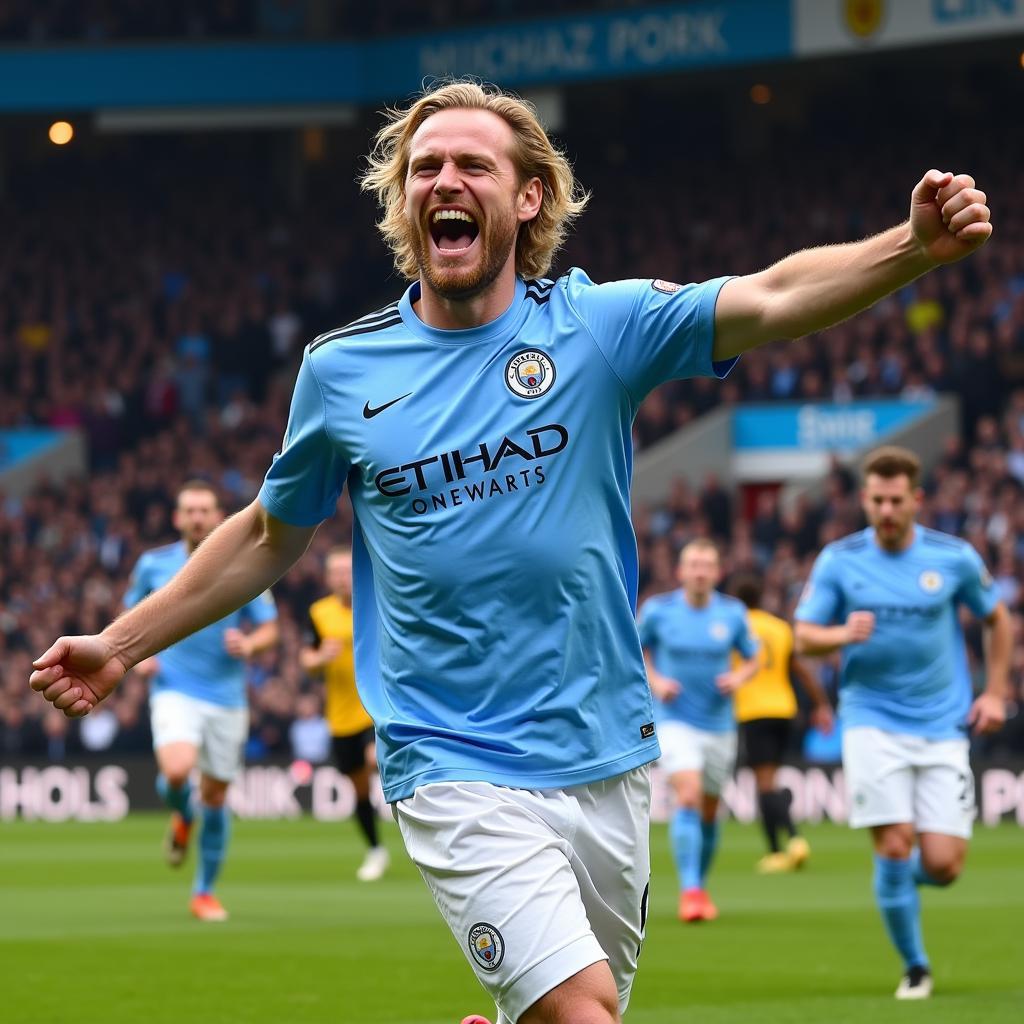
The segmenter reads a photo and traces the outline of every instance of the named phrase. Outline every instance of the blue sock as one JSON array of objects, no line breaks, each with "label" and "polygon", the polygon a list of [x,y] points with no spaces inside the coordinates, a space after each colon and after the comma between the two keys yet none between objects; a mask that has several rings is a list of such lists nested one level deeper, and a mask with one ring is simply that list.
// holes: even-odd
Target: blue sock
[{"label": "blue sock", "polygon": [[216,807],[202,805],[202,827],[199,839],[199,861],[194,886],[194,893],[207,893],[211,892],[218,876],[225,856],[230,830],[230,816],[226,806]]},{"label": "blue sock", "polygon": [[192,790],[190,781],[186,779],[179,787],[172,787],[165,776],[161,773],[157,776],[156,789],[159,795],[168,807],[180,814],[186,822],[191,822],[193,817],[191,798]]},{"label": "blue sock", "polygon": [[675,812],[670,825],[670,836],[681,887],[684,891],[688,889],[701,887],[700,867],[702,842],[700,815],[695,809],[680,808]]},{"label": "blue sock", "polygon": [[920,921],[920,908],[911,861],[886,858],[875,854],[874,888],[876,900],[891,941],[903,959],[906,968],[917,966],[928,967],[928,960],[923,945]]},{"label": "blue sock", "polygon": [[702,841],[700,863],[700,883],[703,888],[708,873],[717,851],[719,840],[720,826],[717,818],[709,822],[701,821],[701,829]]},{"label": "blue sock", "polygon": [[920,886],[930,886],[941,887],[941,883],[936,880],[928,873],[923,864],[920,847],[914,847],[910,859],[913,877],[915,885]]}]

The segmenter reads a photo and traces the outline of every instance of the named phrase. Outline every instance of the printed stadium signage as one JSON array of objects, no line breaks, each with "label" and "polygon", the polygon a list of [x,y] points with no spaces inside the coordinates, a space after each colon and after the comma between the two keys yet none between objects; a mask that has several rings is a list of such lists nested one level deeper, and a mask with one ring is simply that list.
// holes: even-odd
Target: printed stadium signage
[{"label": "printed stadium signage", "polygon": [[853,451],[876,444],[888,433],[908,425],[920,416],[934,408],[932,400],[918,401],[882,400],[844,403],[785,403],[741,406],[733,413],[733,445],[738,452],[767,449],[798,452]]},{"label": "printed stadium signage", "polygon": [[[133,812],[163,810],[154,788],[155,771],[151,757],[134,759],[67,764],[20,761],[0,765],[0,821],[8,822],[20,819],[48,822],[116,822]],[[330,766],[298,762],[247,766],[228,792],[232,813],[248,819],[286,819],[309,815],[323,821],[334,821],[351,816],[356,803],[350,781]],[[832,766],[781,767],[778,785],[793,792],[793,817],[800,821],[846,822],[847,804],[841,769]],[[995,826],[1008,818],[1024,828],[1024,761],[990,762],[974,764],[980,825]],[[753,822],[757,815],[757,796],[753,773],[744,767],[726,784],[722,799],[728,813],[740,822]],[[667,821],[674,806],[665,775],[656,766],[652,770],[652,816],[655,821]],[[493,936],[478,949],[487,964],[501,954]],[[385,815],[389,812],[378,788],[373,796],[376,806]]]},{"label": "printed stadium signage", "polygon": [[26,428],[24,429],[0,430],[0,473],[20,463],[44,454],[49,449],[60,443],[65,436],[61,430]]},{"label": "printed stadium signage", "polygon": [[827,53],[888,48],[910,47],[996,36],[1024,31],[1024,0],[794,0],[794,56],[804,57]]},{"label": "printed stadium signage", "polygon": [[402,98],[420,89],[425,80],[452,75],[474,75],[512,87],[614,78],[627,75],[789,58],[792,53],[791,0],[720,0],[711,2],[665,4],[613,12],[527,20],[499,25],[352,43],[347,42],[251,43],[203,46],[167,44],[8,49],[0,63],[0,110],[63,110],[222,106],[253,107],[269,104],[374,103]]},{"label": "printed stadium signage", "polygon": [[444,32],[353,42],[252,42],[198,45],[167,43],[6,48],[0,66],[0,111],[137,111],[155,118],[207,107],[234,109],[313,104],[369,104],[403,99],[432,79],[452,75],[474,75],[514,88],[620,78],[625,76],[811,57],[826,53],[949,42],[1024,32],[1024,0],[719,0],[715,2],[674,3],[567,17],[543,18]]}]

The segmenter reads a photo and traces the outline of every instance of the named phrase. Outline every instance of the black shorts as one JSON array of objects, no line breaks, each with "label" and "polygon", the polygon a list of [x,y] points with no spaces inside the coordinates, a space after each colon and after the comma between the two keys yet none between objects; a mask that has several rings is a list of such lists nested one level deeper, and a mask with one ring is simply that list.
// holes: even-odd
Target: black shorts
[{"label": "black shorts", "polygon": [[366,766],[366,747],[374,741],[374,731],[371,726],[360,732],[346,736],[333,736],[333,751],[338,770],[344,774],[349,775]]},{"label": "black shorts", "polygon": [[746,764],[751,767],[767,764],[781,764],[786,752],[793,719],[783,718],[763,718],[750,720],[740,725],[744,744]]}]

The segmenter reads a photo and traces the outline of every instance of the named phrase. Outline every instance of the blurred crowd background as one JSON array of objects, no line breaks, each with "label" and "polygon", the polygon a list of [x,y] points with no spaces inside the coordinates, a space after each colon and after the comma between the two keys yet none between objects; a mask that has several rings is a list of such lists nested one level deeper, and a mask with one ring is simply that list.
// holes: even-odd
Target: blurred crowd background
[{"label": "blurred crowd background", "polygon": [[[27,690],[30,660],[61,634],[97,632],[118,612],[129,572],[142,550],[175,540],[169,513],[179,484],[198,475],[216,484],[229,511],[252,500],[281,438],[297,362],[311,338],[395,299],[403,287],[374,228],[374,209],[353,183],[376,121],[370,115],[314,167],[300,192],[285,198],[274,174],[253,173],[274,154],[262,135],[108,140],[71,156],[9,169],[0,201],[0,427],[79,427],[88,439],[89,474],[59,487],[42,481],[26,499],[0,494],[0,756],[67,757],[89,751],[143,751],[149,748],[145,685],[130,677],[101,713],[71,725]],[[966,538],[983,554],[1014,617],[1013,716],[986,751],[1024,753],[1024,334],[1024,208],[1017,202],[1020,154],[985,66],[967,64],[945,82],[950,118],[969,118],[969,127],[951,134],[947,118],[922,119],[928,84],[894,86],[899,69],[878,68],[871,77],[809,78],[798,119],[761,126],[755,111],[664,83],[594,86],[570,95],[562,140],[593,199],[555,269],[582,266],[596,281],[635,276],[688,280],[756,270],[800,247],[861,237],[905,218],[911,187],[931,164],[973,172],[991,200],[997,226],[993,242],[970,261],[939,271],[836,329],[746,355],[726,383],[701,380],[670,383],[647,398],[634,425],[637,449],[647,447],[721,403],[957,393],[963,430],[945,439],[944,457],[927,476],[923,523]],[[641,598],[673,586],[676,553],[693,536],[718,540],[727,574],[754,568],[766,574],[766,607],[788,617],[820,546],[862,526],[855,475],[836,461],[820,499],[783,510],[773,494],[763,493],[752,516],[719,480],[674,481],[664,506],[634,508],[641,560]],[[35,3],[0,0],[0,39],[22,41],[272,35],[305,32],[307,5],[285,1],[162,4],[164,23],[140,0]],[[344,499],[307,554],[274,590],[282,622],[281,646],[251,663],[251,760],[292,755],[293,723],[319,715],[318,685],[300,671],[298,658],[307,606],[322,594],[322,555],[350,535],[351,513]],[[513,4],[450,0],[443,4],[337,5],[331,33],[376,33],[509,14]],[[967,633],[974,671],[980,673],[981,633],[975,623]],[[543,6],[516,0],[517,17]],[[834,665],[819,668],[834,689]]]},{"label": "blurred crowd background", "polygon": [[[550,0],[437,0],[428,4],[415,0],[392,0],[378,4],[339,3],[326,0],[178,0],[174,3],[154,3],[150,0],[1,0],[0,5],[0,40],[43,44],[68,41],[102,43],[145,40],[265,40],[322,37],[370,37],[418,31],[445,30],[455,25],[495,23],[553,13]],[[658,0],[558,0],[559,14],[657,6]]]}]

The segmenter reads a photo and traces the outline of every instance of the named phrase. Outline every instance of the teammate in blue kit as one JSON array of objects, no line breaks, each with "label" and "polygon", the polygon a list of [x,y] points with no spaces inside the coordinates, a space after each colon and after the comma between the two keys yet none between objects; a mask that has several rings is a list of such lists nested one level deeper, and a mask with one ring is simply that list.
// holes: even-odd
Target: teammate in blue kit
[{"label": "teammate in blue kit", "polygon": [[[719,832],[718,812],[721,792],[734,769],[737,749],[737,731],[732,695],[758,672],[758,645],[750,630],[744,604],[715,590],[721,576],[719,553],[712,541],[697,539],[686,545],[680,553],[678,568],[679,590],[650,598],[640,610],[639,631],[651,689],[655,697],[655,715],[662,752],[661,762],[678,805],[671,822],[670,833],[680,884],[679,918],[686,922],[714,920],[719,914],[704,885],[718,846]],[[743,660],[735,667],[730,667],[734,650]]]},{"label": "teammate in blue kit", "polygon": [[930,171],[913,191],[911,221],[864,242],[797,253],[759,274],[683,286],[649,278],[596,285],[579,269],[545,281],[554,252],[588,199],[526,103],[475,83],[453,81],[387,116],[363,182],[383,206],[381,229],[410,285],[399,301],[314,341],[303,354],[285,438],[256,501],[217,530],[166,587],[96,636],[60,639],[35,662],[30,684],[71,717],[85,714],[111,691],[128,667],[258,595],[301,555],[347,483],[354,511],[354,607],[357,678],[361,698],[376,726],[382,782],[406,843],[465,956],[499,1007],[500,1021],[527,1024],[616,1024],[627,1004],[644,932],[648,882],[649,763],[659,756],[652,703],[634,618],[638,568],[629,510],[632,420],[642,399],[664,380],[691,375],[723,376],[742,351],[774,339],[800,336],[846,317],[933,267],[969,254],[989,237],[988,210],[969,177]]},{"label": "teammate in blue kit", "polygon": [[[900,999],[923,999],[932,993],[932,978],[922,939],[917,885],[949,886],[962,871],[975,812],[974,781],[969,764],[967,730],[983,733],[997,730],[1004,722],[1012,639],[1009,616],[980,557],[967,542],[915,524],[923,492],[918,488],[920,461],[907,449],[885,446],[865,460],[862,505],[870,527],[825,547],[818,558],[796,612],[796,645],[803,654],[819,655],[843,651],[839,714],[843,725],[843,762],[849,794],[851,826],[871,829],[875,855],[874,893],[890,939],[904,961],[905,973],[895,994]],[[984,692],[973,701],[965,646],[958,616],[960,604],[982,619],[987,629],[987,680]]]},{"label": "teammate in blue kit", "polygon": [[[228,914],[213,892],[227,849],[231,819],[225,803],[228,786],[240,767],[249,724],[243,660],[276,644],[278,636],[275,605],[268,591],[230,614],[138,664],[135,670],[151,681],[150,696],[151,725],[158,770],[157,789],[172,812],[164,853],[171,867],[181,866],[185,858],[194,821],[190,777],[197,764],[200,770],[200,851],[190,907],[192,914],[204,921],[224,921]],[[196,479],[184,484],[177,497],[173,520],[181,541],[143,553],[134,569],[123,603],[129,609],[171,580],[224,517],[216,493],[209,484]],[[247,623],[255,628],[246,635],[240,627]]]}]

